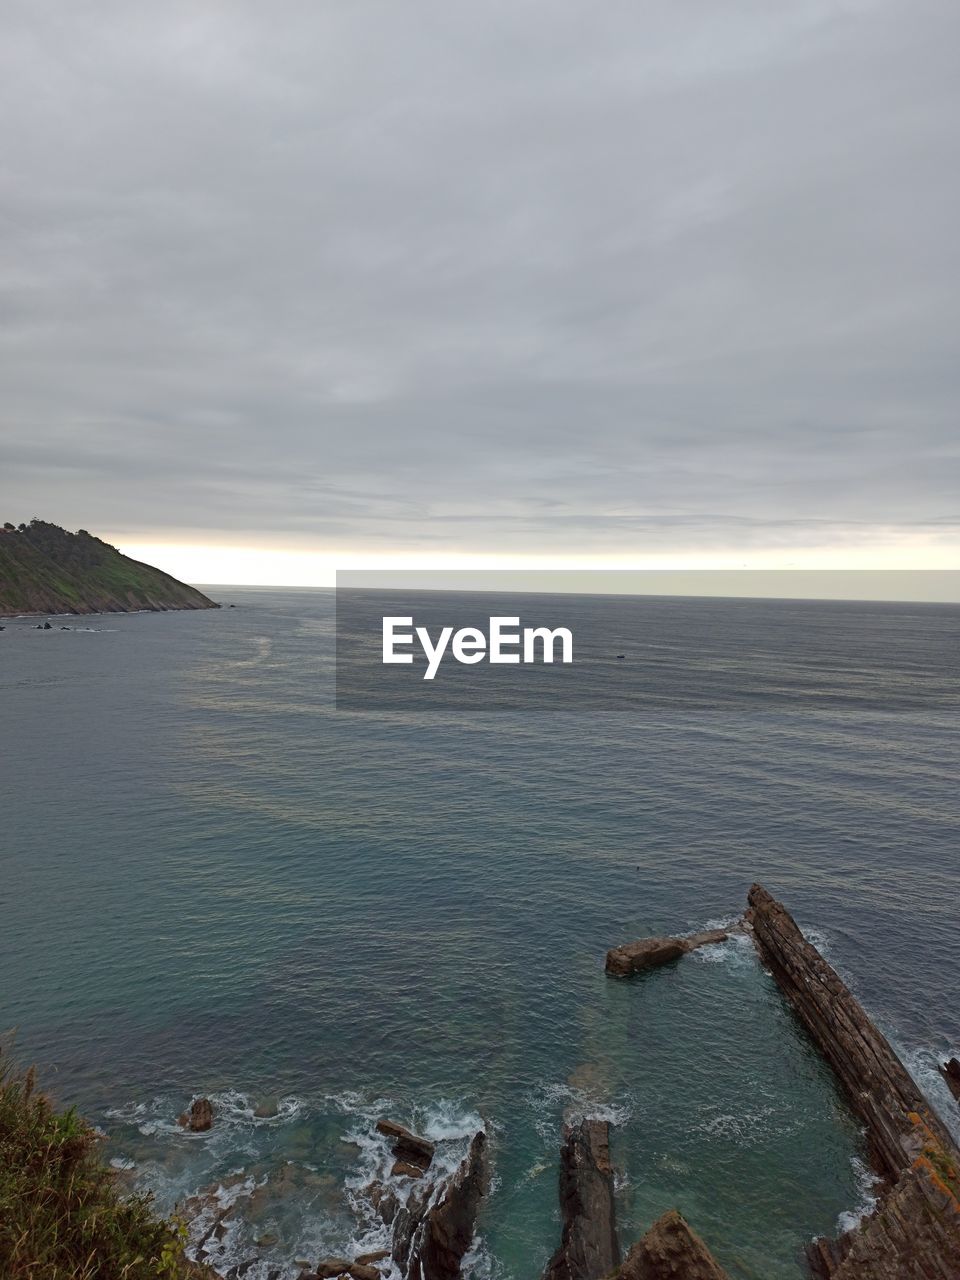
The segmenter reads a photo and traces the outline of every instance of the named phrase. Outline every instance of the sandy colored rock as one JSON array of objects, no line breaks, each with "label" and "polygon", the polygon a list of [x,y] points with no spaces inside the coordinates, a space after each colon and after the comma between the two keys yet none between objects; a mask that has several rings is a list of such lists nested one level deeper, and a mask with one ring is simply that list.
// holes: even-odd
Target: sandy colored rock
[{"label": "sandy colored rock", "polygon": [[689,1226],[679,1212],[672,1210],[664,1214],[629,1251],[617,1274],[617,1280],[730,1280],[727,1275],[712,1256],[704,1242]]}]

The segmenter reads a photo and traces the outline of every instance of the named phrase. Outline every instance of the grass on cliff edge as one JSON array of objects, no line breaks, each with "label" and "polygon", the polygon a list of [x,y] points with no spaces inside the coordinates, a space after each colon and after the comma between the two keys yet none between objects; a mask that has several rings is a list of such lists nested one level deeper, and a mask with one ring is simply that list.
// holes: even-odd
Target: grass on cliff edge
[{"label": "grass on cliff edge", "polygon": [[33,1069],[19,1074],[0,1056],[0,1275],[5,1280],[184,1280],[208,1274],[183,1259],[180,1228],[153,1215],[147,1195],[123,1195],[117,1186],[116,1176],[100,1159],[98,1136],[74,1110],[56,1111],[44,1096],[35,1091]]}]

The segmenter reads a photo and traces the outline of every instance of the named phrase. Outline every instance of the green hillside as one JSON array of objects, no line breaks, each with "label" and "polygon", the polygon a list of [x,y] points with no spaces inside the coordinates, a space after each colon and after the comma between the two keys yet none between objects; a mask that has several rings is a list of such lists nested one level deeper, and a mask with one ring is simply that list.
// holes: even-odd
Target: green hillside
[{"label": "green hillside", "polygon": [[5,524],[0,530],[0,614],[122,612],[142,610],[195,609],[220,607],[199,591],[149,565],[131,559],[83,529],[73,534],[55,525],[35,518],[28,524]]}]

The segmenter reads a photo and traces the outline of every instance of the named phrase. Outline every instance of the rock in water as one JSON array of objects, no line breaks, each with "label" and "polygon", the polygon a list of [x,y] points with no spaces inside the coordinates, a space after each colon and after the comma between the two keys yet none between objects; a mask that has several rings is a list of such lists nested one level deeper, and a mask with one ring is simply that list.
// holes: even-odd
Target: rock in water
[{"label": "rock in water", "polygon": [[616,976],[626,976],[666,964],[685,954],[685,947],[679,938],[654,937],[623,945],[608,951],[605,966],[607,973]]},{"label": "rock in water", "polygon": [[488,1189],[489,1179],[485,1132],[475,1133],[467,1155],[437,1201],[427,1214],[422,1229],[414,1240],[408,1273],[409,1280],[452,1280],[460,1275],[461,1262],[473,1242],[479,1206]]},{"label": "rock in water", "polygon": [[586,1119],[575,1126],[565,1127],[560,1166],[559,1190],[562,1225],[561,1245],[549,1262],[544,1273],[544,1280],[599,1280],[617,1267],[620,1257],[615,1225],[613,1170],[609,1154],[609,1125],[605,1121]]},{"label": "rock in water", "polygon": [[716,1262],[705,1244],[675,1209],[664,1214],[637,1243],[633,1245],[616,1275],[616,1280],[729,1280],[728,1276]]},{"label": "rock in water", "polygon": [[[434,1143],[411,1132],[403,1126],[383,1117],[376,1124],[377,1131],[383,1135],[394,1140],[393,1152],[399,1166],[412,1166],[422,1172],[429,1168],[435,1151]],[[416,1177],[416,1173],[408,1173],[406,1168],[395,1168],[394,1172]]]},{"label": "rock in water", "polygon": [[347,1259],[333,1256],[321,1259],[316,1265],[315,1274],[323,1280],[331,1280],[349,1272],[352,1263]]},{"label": "rock in water", "polygon": [[682,937],[653,937],[622,945],[608,951],[605,966],[607,973],[613,976],[623,977],[666,964],[700,947],[726,941],[730,935],[730,930],[719,929],[706,931]]},{"label": "rock in water", "polygon": [[193,1132],[206,1132],[212,1127],[213,1119],[213,1110],[211,1102],[206,1098],[198,1098],[193,1101],[189,1111],[181,1114],[177,1119],[181,1127],[188,1128]]},{"label": "rock in water", "polygon": [[835,1241],[817,1240],[807,1252],[815,1275],[838,1280],[955,1280],[960,1276],[960,1151],[896,1054],[834,970],[805,938],[784,906],[758,884],[750,889],[748,917],[758,950],[793,1009],[836,1074],[852,1109],[866,1126],[873,1156],[888,1185],[876,1211],[858,1227]]},{"label": "rock in water", "polygon": [[394,1220],[392,1258],[404,1280],[455,1280],[460,1274],[461,1263],[474,1238],[477,1214],[482,1200],[488,1191],[489,1175],[486,1136],[481,1130],[474,1135],[467,1155],[449,1180],[415,1185],[403,1206],[397,1209]]},{"label": "rock in water", "polygon": [[960,1061],[955,1056],[943,1064],[939,1065],[939,1069],[952,1093],[959,1103],[960,1101]]}]

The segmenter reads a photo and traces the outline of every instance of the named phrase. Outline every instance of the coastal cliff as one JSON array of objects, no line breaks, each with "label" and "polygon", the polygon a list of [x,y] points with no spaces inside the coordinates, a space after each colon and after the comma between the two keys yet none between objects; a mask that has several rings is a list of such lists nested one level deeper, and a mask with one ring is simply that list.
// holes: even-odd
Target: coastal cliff
[{"label": "coastal cliff", "polygon": [[133,560],[85,530],[71,533],[54,524],[36,519],[16,527],[9,522],[0,528],[0,615],[154,611],[219,608],[215,602],[196,589],[151,566]]},{"label": "coastal cliff", "polygon": [[750,888],[747,918],[759,953],[810,1036],[833,1069],[851,1107],[865,1125],[877,1169],[887,1184],[875,1214],[835,1241],[817,1240],[808,1252],[813,1274],[833,1280],[955,1280],[960,1274],[960,1152],[947,1129],[925,1099],[895,1052],[833,969],[803,935],[786,908],[758,884]]}]

